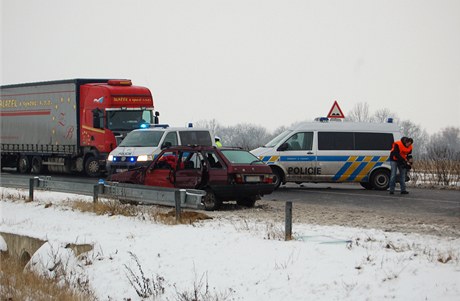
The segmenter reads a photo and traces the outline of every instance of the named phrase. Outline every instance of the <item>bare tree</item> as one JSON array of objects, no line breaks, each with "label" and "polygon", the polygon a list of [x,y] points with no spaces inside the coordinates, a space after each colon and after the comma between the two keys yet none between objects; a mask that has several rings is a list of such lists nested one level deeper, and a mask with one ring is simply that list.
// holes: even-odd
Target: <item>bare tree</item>
[{"label": "bare tree", "polygon": [[416,158],[421,158],[423,154],[425,154],[429,139],[428,133],[418,125],[408,120],[404,120],[399,122],[403,136],[409,137],[414,140],[414,146],[413,153]]},{"label": "bare tree", "polygon": [[222,127],[216,119],[211,119],[213,120],[200,120],[195,123],[196,128],[197,127],[200,127],[208,129],[213,133],[218,135],[219,132]]},{"label": "bare tree", "polygon": [[387,121],[389,117],[390,118],[394,118],[393,119],[395,122],[397,119],[397,114],[393,112],[392,112],[387,108],[382,108],[384,109],[380,109],[375,112],[372,118],[373,121],[379,123],[383,123]]},{"label": "bare tree", "polygon": [[372,117],[370,116],[369,109],[369,105],[366,103],[360,102],[355,105],[351,111],[349,111],[348,116],[347,114],[346,120],[350,121],[359,122],[370,122],[372,121]]},{"label": "bare tree", "polygon": [[240,147],[247,150],[251,150],[263,145],[268,142],[271,136],[264,127],[251,124],[243,123],[232,127],[228,127],[220,131],[222,132],[221,137],[225,146],[231,146]]}]

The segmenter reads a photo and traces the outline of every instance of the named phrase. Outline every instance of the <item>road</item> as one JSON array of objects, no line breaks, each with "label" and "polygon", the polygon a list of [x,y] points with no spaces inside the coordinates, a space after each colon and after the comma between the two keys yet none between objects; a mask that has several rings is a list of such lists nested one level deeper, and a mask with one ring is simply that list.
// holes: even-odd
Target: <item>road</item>
[{"label": "road", "polygon": [[[268,220],[284,220],[284,205],[286,201],[294,202],[293,209],[294,221],[326,225],[336,225],[382,229],[387,231],[413,232],[445,236],[460,237],[460,190],[431,189],[421,188],[411,188],[408,195],[395,194],[391,195],[386,191],[365,190],[360,185],[350,184],[321,184],[305,183],[301,185],[289,184],[281,187],[271,194],[265,196],[257,202],[255,208],[248,210],[243,209],[231,204],[223,206],[223,209],[209,215],[236,215],[240,217],[264,217]],[[0,185],[6,187],[20,187],[27,188],[31,175],[21,175],[14,172],[2,172],[0,178]],[[52,178],[66,181],[91,183],[96,184],[99,179],[60,175],[53,175]]]}]

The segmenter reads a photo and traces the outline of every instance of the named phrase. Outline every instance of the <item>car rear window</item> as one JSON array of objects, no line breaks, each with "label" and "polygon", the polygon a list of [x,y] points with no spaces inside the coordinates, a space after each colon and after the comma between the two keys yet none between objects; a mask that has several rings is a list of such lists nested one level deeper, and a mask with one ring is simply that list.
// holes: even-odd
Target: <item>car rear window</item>
[{"label": "car rear window", "polygon": [[180,131],[179,133],[182,145],[197,145],[208,146],[212,146],[212,142],[211,137],[209,131]]},{"label": "car rear window", "polygon": [[232,163],[237,164],[252,164],[259,163],[263,164],[264,163],[257,158],[257,157],[250,153],[246,151],[242,150],[221,150],[221,151],[226,158]]},{"label": "car rear window", "polygon": [[122,141],[119,146],[128,147],[157,147],[164,133],[163,131],[132,131]]}]

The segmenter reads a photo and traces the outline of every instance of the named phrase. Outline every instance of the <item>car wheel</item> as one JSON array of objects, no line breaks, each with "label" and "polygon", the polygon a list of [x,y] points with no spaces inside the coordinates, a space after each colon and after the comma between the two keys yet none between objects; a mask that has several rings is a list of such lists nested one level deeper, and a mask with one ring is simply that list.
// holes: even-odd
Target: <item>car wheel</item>
[{"label": "car wheel", "polygon": [[254,207],[255,203],[256,203],[257,197],[253,197],[255,196],[251,197],[248,197],[240,199],[237,200],[237,204],[241,206],[244,206],[250,208]]},{"label": "car wheel", "polygon": [[89,156],[86,160],[85,165],[85,171],[88,176],[92,177],[96,177],[100,175],[100,168],[98,160],[93,156]]},{"label": "car wheel", "polygon": [[388,189],[390,180],[390,171],[389,171],[385,169],[380,169],[372,173],[370,183],[374,189],[379,190],[384,190]]},{"label": "car wheel", "polygon": [[216,197],[214,192],[211,190],[206,190],[206,194],[203,199],[203,203],[206,211],[212,211],[217,209],[220,207],[221,203]]},{"label": "car wheel", "polygon": [[278,189],[281,184],[283,180],[283,176],[282,171],[278,168],[272,168],[272,171],[274,175],[273,178],[273,184],[275,185],[275,189]]},{"label": "car wheel", "polygon": [[368,190],[371,190],[373,188],[371,183],[369,182],[360,182],[360,185],[364,188]]},{"label": "car wheel", "polygon": [[17,169],[19,173],[24,174],[29,172],[30,170],[30,164],[29,159],[27,156],[21,155],[18,161],[17,165]]}]

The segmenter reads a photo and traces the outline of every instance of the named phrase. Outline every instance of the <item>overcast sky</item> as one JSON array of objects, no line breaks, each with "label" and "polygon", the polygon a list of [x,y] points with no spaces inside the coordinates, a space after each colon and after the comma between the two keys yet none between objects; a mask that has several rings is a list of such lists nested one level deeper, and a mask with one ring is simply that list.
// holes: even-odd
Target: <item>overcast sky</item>
[{"label": "overcast sky", "polygon": [[81,0],[77,1],[53,0],[1,0],[1,85],[7,84],[76,78],[131,78],[136,85],[146,86],[152,90],[162,122],[180,126],[201,120],[217,119],[223,126],[246,122],[262,126],[271,131],[281,126],[326,115],[336,99],[345,115],[359,102],[368,103],[371,112],[386,108],[419,125],[431,134],[449,126],[460,127],[460,0],[308,1],[304,0],[180,0],[156,1],[152,0],[110,1]]}]

